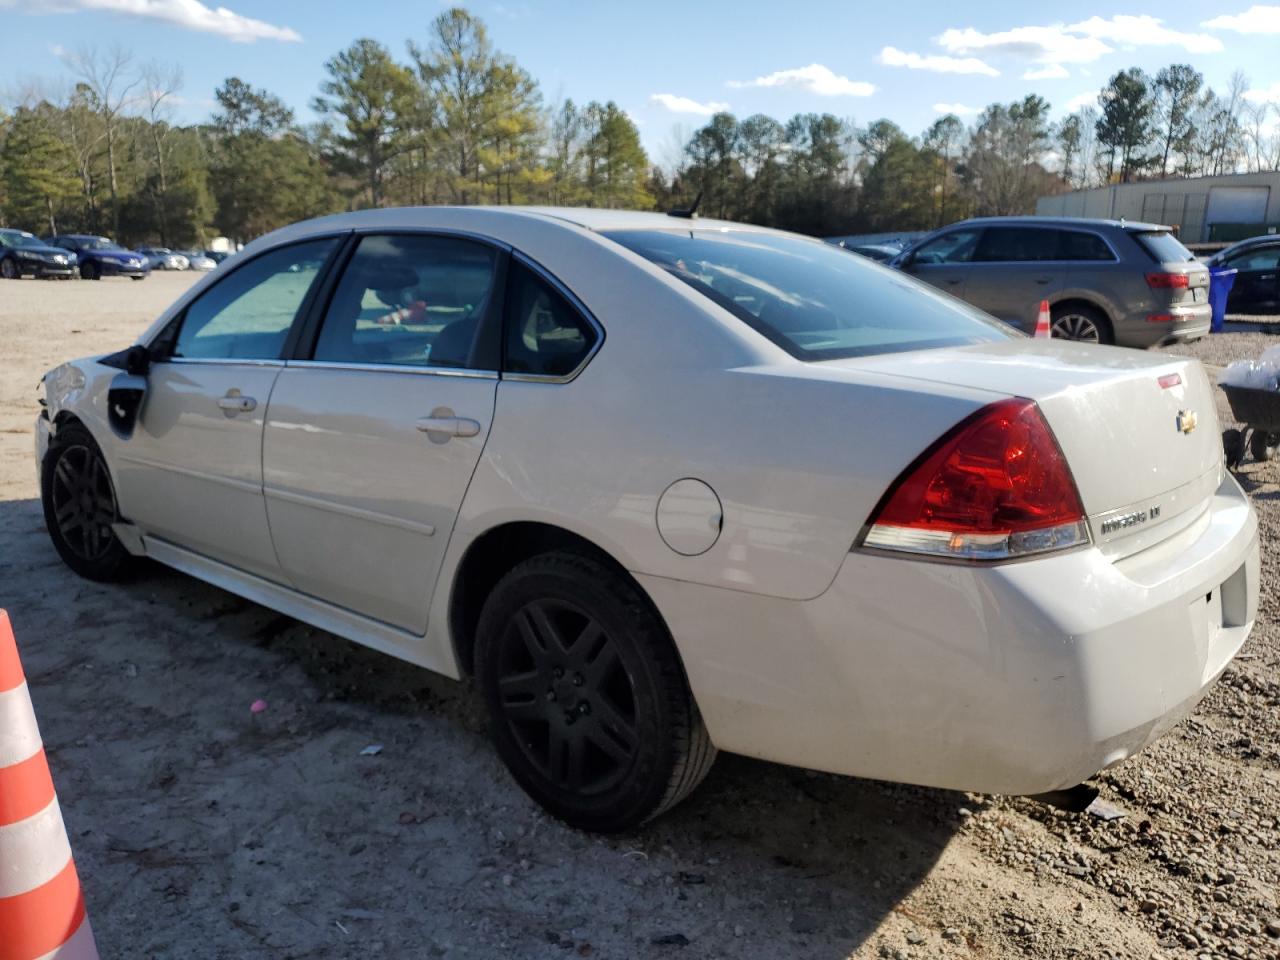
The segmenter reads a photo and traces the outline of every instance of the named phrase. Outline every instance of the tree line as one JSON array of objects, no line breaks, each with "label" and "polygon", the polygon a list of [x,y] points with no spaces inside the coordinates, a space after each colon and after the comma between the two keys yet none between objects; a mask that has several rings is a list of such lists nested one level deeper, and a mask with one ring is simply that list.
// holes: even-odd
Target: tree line
[{"label": "tree line", "polygon": [[661,164],[646,156],[634,121],[615,102],[545,102],[536,80],[510,56],[495,49],[481,20],[456,7],[435,17],[423,42],[409,41],[403,62],[376,40],[360,39],[327,60],[312,106],[320,120],[304,125],[278,96],[231,76],[216,89],[213,113],[205,123],[184,126],[174,121],[183,83],[179,69],[136,61],[127,50],[83,51],[66,57],[73,85],[61,95],[36,86],[10,96],[10,109],[0,112],[0,223],[42,233],[84,231],[178,247],[202,244],[219,233],[242,242],[295,220],[360,207],[415,204],[535,203],[652,209],[683,207],[700,198],[700,213],[822,235],[926,229],[966,216],[1030,213],[1038,196],[1071,188],[1171,174],[1192,175],[1280,167],[1280,141],[1271,124],[1276,106],[1249,98],[1247,80],[1237,73],[1225,94],[1216,94],[1193,67],[1175,64],[1150,76],[1135,68],[1115,73],[1092,104],[1054,124],[1049,103],[1038,95],[987,107],[969,124],[948,113],[916,137],[884,118],[863,126],[828,113],[802,113],[787,120],[716,113]]}]

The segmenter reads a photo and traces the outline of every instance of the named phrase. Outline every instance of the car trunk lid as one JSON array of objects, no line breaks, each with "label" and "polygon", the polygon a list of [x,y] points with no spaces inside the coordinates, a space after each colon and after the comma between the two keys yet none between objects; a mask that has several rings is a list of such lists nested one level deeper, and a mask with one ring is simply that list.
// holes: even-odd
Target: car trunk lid
[{"label": "car trunk lid", "polygon": [[829,362],[894,375],[989,390],[996,394],[1036,400],[1071,466],[1095,543],[1110,555],[1125,556],[1177,533],[1201,514],[1221,481],[1222,455],[1213,389],[1198,361],[1173,356],[1051,341],[1016,340],[968,347],[921,351]]}]

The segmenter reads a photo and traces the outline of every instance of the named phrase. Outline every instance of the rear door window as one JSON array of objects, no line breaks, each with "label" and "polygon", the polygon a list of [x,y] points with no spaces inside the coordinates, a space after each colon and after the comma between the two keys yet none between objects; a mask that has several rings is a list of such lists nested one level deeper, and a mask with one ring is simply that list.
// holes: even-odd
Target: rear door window
[{"label": "rear door window", "polygon": [[974,257],[975,263],[999,263],[1052,261],[1060,259],[1057,231],[1046,229],[994,226],[985,230]]},{"label": "rear door window", "polygon": [[492,302],[498,255],[495,249],[477,241],[449,236],[399,234],[363,236],[348,264],[330,302],[313,355],[316,361],[495,370],[494,350],[482,349],[484,321]]},{"label": "rear door window", "polygon": [[1157,263],[1185,263],[1195,259],[1193,254],[1169,231],[1135,231],[1130,234],[1141,248]]},{"label": "rear door window", "polygon": [[1232,257],[1226,261],[1225,265],[1242,271],[1257,270],[1273,270],[1280,266],[1280,245],[1267,247],[1260,247],[1245,251]]}]

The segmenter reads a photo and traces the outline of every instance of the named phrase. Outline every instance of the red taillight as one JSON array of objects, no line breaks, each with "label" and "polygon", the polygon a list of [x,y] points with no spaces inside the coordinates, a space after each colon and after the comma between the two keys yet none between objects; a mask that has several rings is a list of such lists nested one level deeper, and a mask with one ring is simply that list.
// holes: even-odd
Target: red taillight
[{"label": "red taillight", "polygon": [[1185,289],[1189,287],[1190,279],[1188,275],[1175,273],[1148,273],[1146,277],[1146,282],[1151,289]]},{"label": "red taillight", "polygon": [[900,476],[875,512],[863,541],[864,546],[970,560],[998,560],[1085,544],[1089,538],[1082,505],[1067,463],[1036,403],[1016,397],[985,407],[953,429]]}]

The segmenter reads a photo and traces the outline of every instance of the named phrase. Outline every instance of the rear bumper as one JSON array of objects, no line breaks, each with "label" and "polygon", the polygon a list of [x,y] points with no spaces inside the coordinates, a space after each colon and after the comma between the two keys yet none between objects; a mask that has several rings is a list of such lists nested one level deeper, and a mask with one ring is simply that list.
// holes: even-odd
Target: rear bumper
[{"label": "rear bumper", "polygon": [[1146,347],[1162,344],[1198,339],[1209,334],[1212,317],[1212,308],[1208,303],[1160,308],[1159,315],[1169,315],[1171,320],[1149,321],[1146,313],[1129,317],[1117,332],[1117,341],[1124,345]]},{"label": "rear bumper", "polygon": [[722,749],[800,766],[859,776],[980,792],[1026,794],[1068,787],[1140,750],[1188,714],[1246,639],[1256,615],[1259,567],[1257,521],[1246,496],[1228,476],[1191,534],[1114,563],[1092,548],[1032,561],[985,568],[849,553],[828,592],[811,601],[788,601],[640,575],[676,637],[692,688],[714,743]]},{"label": "rear bumper", "polygon": [[150,272],[150,267],[146,265],[139,267],[131,267],[113,261],[105,260],[95,262],[100,269],[102,276],[117,276],[138,277],[147,276]]}]

